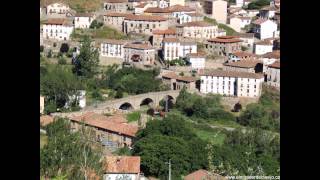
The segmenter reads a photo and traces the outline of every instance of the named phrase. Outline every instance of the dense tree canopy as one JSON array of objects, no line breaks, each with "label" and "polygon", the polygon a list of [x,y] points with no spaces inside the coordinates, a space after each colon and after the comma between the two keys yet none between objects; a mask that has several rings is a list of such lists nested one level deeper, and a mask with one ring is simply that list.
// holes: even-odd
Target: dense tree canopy
[{"label": "dense tree canopy", "polygon": [[159,75],[159,69],[148,70],[144,70],[130,67],[129,69],[125,67],[121,69],[119,69],[117,65],[112,65],[114,66],[109,66],[107,70],[106,69],[105,78],[106,86],[111,89],[119,91],[126,92],[130,94],[140,94],[160,90],[161,81],[160,79],[156,79],[156,76]]},{"label": "dense tree canopy", "polygon": [[255,1],[254,1],[248,4],[248,9],[259,9],[270,4],[270,0],[257,0]]},{"label": "dense tree canopy", "polygon": [[138,132],[138,141],[134,145],[134,155],[140,155],[142,160],[141,166],[143,171],[146,175],[153,175],[162,178],[168,175],[168,165],[166,164],[171,158],[173,179],[177,179],[183,174],[187,174],[195,170],[207,167],[206,151],[205,147],[206,143],[197,137],[182,116],[174,115],[170,115],[162,121],[154,121],[148,122],[146,128]]},{"label": "dense tree canopy", "polygon": [[99,64],[99,53],[97,49],[92,46],[92,42],[90,38],[87,36],[85,36],[81,41],[80,53],[76,58],[74,65],[73,71],[76,75],[88,78],[92,78],[93,77],[98,73],[97,69]]}]

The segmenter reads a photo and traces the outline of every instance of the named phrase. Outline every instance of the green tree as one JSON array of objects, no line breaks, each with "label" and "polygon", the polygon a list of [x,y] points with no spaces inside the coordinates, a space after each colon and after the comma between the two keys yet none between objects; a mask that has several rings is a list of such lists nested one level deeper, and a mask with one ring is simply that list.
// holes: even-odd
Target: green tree
[{"label": "green tree", "polygon": [[98,72],[99,58],[99,54],[98,50],[93,47],[91,43],[92,43],[91,39],[87,36],[85,36],[81,41],[80,53],[76,58],[76,60],[74,66],[73,71],[76,75],[87,78],[91,78],[95,76]]}]

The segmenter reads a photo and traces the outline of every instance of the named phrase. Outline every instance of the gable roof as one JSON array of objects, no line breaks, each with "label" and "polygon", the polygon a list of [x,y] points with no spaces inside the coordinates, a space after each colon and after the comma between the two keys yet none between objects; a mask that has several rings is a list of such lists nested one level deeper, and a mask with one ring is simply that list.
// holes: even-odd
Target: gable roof
[{"label": "gable roof", "polygon": [[44,23],[44,24],[49,25],[71,25],[71,23],[68,19],[64,18],[50,18],[45,22]]},{"label": "gable roof", "polygon": [[208,76],[231,77],[247,78],[256,79],[260,79],[264,77],[262,73],[252,73],[236,71],[217,70],[210,70],[212,71],[207,71],[203,73],[200,74],[200,76]]},{"label": "gable roof", "polygon": [[204,180],[209,179],[209,172],[205,170],[201,169],[199,170],[198,170],[184,177],[184,180]]},{"label": "gable roof", "polygon": [[162,77],[170,79],[174,79],[187,82],[193,82],[197,80],[193,77],[187,76],[179,76],[177,75],[173,72],[169,72],[169,73],[162,75]]},{"label": "gable roof", "polygon": [[241,61],[226,63],[223,65],[228,66],[234,67],[245,68],[254,68],[258,63],[262,63],[261,61],[257,60],[241,60]]},{"label": "gable roof", "polygon": [[154,34],[161,35],[167,34],[168,35],[172,35],[176,34],[176,30],[174,29],[169,29],[163,30],[155,29],[155,31],[154,29],[152,33]]},{"label": "gable roof", "polygon": [[105,16],[116,17],[125,17],[129,15],[133,15],[129,13],[122,13],[112,12],[108,12],[110,13],[106,13]]},{"label": "gable roof", "polygon": [[275,61],[274,63],[268,66],[268,67],[280,69],[280,61]]},{"label": "gable roof", "polygon": [[135,174],[140,173],[140,163],[141,159],[140,156],[106,156],[105,171],[106,174],[113,173],[123,173],[130,174],[134,173]]},{"label": "gable roof", "polygon": [[204,21],[191,21],[193,22],[189,22],[181,24],[181,26],[186,27],[203,27],[216,26],[214,25],[213,25]]},{"label": "gable roof", "polygon": [[210,39],[206,40],[209,42],[220,43],[233,43],[242,42],[242,40],[237,37],[239,36],[219,36],[221,37],[212,38],[214,39]]},{"label": "gable roof", "polygon": [[244,57],[253,57],[257,55],[243,51],[237,51],[239,52],[230,53],[233,54],[233,55],[241,58]]},{"label": "gable roof", "polygon": [[261,57],[271,59],[280,59],[280,50],[276,50],[276,51],[269,52],[262,55],[261,56]]},{"label": "gable roof", "polygon": [[152,47],[150,43],[138,43],[140,44],[134,43],[129,43],[125,45],[124,44],[124,48],[128,48],[139,49],[146,50],[150,49],[154,49],[153,46]]},{"label": "gable roof", "polygon": [[168,19],[166,18],[161,16],[149,15],[129,15],[125,17],[125,20],[143,21],[165,21]]}]

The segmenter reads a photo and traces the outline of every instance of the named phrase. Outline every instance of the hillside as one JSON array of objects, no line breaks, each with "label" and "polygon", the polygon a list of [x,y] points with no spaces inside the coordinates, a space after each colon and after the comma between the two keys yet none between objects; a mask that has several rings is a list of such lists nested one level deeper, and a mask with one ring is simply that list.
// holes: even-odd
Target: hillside
[{"label": "hillside", "polygon": [[68,4],[70,7],[78,12],[89,11],[93,11],[99,9],[101,9],[103,5],[104,0],[40,0],[40,4],[41,6],[45,6],[48,4],[55,2],[62,2]]}]

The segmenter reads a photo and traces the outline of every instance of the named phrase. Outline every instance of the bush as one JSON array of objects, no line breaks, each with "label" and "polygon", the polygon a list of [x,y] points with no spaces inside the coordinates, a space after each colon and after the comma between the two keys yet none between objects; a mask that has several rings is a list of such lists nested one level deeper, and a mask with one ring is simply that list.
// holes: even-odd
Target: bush
[{"label": "bush", "polygon": [[180,72],[179,74],[180,76],[184,76],[184,72]]},{"label": "bush", "polygon": [[90,26],[90,29],[98,29],[103,26],[103,23],[101,22],[96,21],[98,20],[93,20]]},{"label": "bush", "polygon": [[40,47],[40,52],[43,52],[44,50],[44,46],[42,44]]},{"label": "bush", "polygon": [[60,57],[58,60],[58,64],[63,65],[67,64],[67,62],[65,58],[64,57]]},{"label": "bush", "polygon": [[60,52],[63,53],[67,53],[69,50],[69,45],[67,43],[63,43],[62,45],[61,43]]},{"label": "bush", "polygon": [[117,90],[115,97],[116,98],[122,98],[123,96],[123,91],[121,90]]},{"label": "bush", "polygon": [[51,58],[52,56],[52,50],[49,50],[47,56],[47,58]]}]

